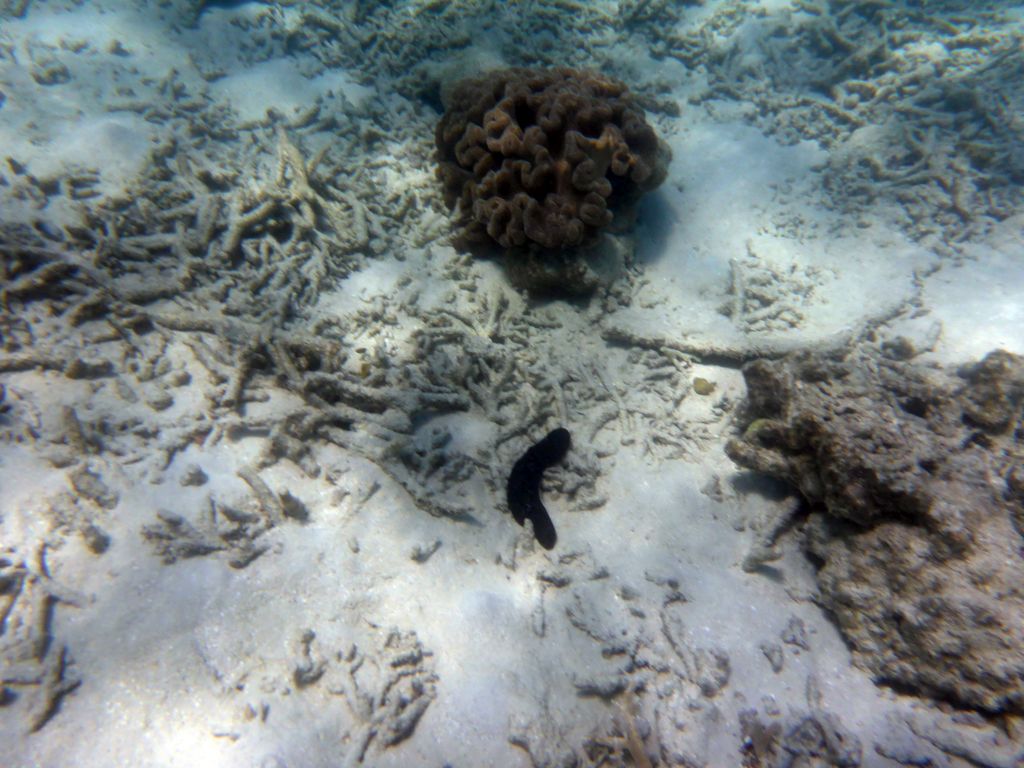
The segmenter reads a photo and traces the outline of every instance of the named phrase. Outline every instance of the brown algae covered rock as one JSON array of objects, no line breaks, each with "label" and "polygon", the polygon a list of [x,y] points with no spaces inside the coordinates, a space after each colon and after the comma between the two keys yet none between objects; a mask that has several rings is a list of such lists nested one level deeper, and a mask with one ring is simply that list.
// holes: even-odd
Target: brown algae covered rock
[{"label": "brown algae covered rock", "polygon": [[878,681],[988,712],[1024,712],[1024,494],[1022,405],[1024,401],[1024,359],[999,350],[955,373],[924,367],[865,347],[844,355],[794,354],[776,361],[758,360],[743,368],[748,388],[744,436],[730,441],[726,452],[741,466],[779,477],[798,487],[811,509],[804,533],[805,548],[821,564],[817,574],[820,603],[834,615],[858,662],[872,672]]}]

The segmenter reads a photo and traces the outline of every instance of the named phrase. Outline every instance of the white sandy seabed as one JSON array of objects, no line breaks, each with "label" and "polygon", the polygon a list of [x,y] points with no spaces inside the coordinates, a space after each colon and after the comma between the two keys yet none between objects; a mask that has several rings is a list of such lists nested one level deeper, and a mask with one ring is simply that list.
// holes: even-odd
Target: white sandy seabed
[{"label": "white sandy seabed", "polygon": [[[67,476],[28,440],[7,440],[0,448],[0,543],[8,553],[35,552],[45,539],[48,579],[72,597],[53,603],[47,635],[68,654],[66,675],[80,681],[37,732],[28,730],[31,686],[8,686],[18,698],[0,709],[0,763],[7,766],[330,766],[343,764],[461,766],[552,764],[596,735],[625,737],[633,723],[650,748],[671,721],[679,765],[734,766],[743,761],[739,712],[755,708],[766,717],[822,712],[861,743],[861,765],[898,765],[886,755],[932,755],[935,765],[954,764],[907,725],[916,718],[946,717],[923,701],[877,686],[855,666],[836,627],[813,602],[814,569],[793,541],[768,571],[745,572],[740,566],[756,535],[757,522],[795,499],[732,485],[739,474],[721,450],[744,385],[737,367],[706,364],[688,371],[716,383],[712,396],[682,398],[672,418],[701,424],[701,438],[685,458],[659,460],[637,439],[616,441],[598,458],[602,506],[571,512],[562,493],[546,498],[561,537],[552,554],[534,547],[485,487],[471,500],[479,526],[428,515],[376,463],[326,443],[313,449],[322,471],[315,479],[285,459],[262,471],[265,486],[298,497],[310,515],[306,524],[277,526],[262,536],[269,549],[246,568],[233,568],[216,553],[164,565],[139,533],[160,509],[186,514],[212,498],[233,499],[251,490],[235,472],[258,459],[266,437],[256,434],[189,446],[158,472],[106,459],[102,480],[118,497],[105,525],[112,543],[101,555],[56,529],[40,505],[68,487]],[[963,250],[957,266],[909,240],[881,211],[863,213],[856,228],[815,201],[824,151],[810,141],[784,146],[727,112],[685,107],[690,81],[672,60],[649,65],[677,76],[683,113],[666,136],[675,154],[667,182],[642,205],[636,236],[642,278],[633,303],[617,310],[616,325],[642,336],[742,345],[749,331],[719,310],[734,297],[736,280],[770,278],[780,304],[759,323],[773,343],[813,346],[917,298],[916,316],[900,315],[891,329],[913,339],[933,362],[957,365],[998,347],[1024,354],[1024,264],[1013,218]],[[0,38],[16,54],[1,61],[0,147],[38,178],[75,165],[99,169],[100,194],[114,194],[143,169],[160,125],[104,106],[117,87],[77,72],[67,84],[38,85],[26,73],[28,42],[65,48],[72,39],[102,53],[124,41],[124,80],[164,77],[171,67],[194,78],[181,45],[217,46],[227,74],[210,85],[216,100],[256,119],[271,107],[287,115],[331,89],[344,90],[353,104],[374,94],[341,71],[306,78],[302,52],[245,69],[231,60],[239,34],[228,21],[266,12],[258,2],[209,10],[194,29],[169,29],[145,12],[89,3],[59,12],[35,3],[21,19],[4,20]],[[389,300],[404,276],[425,275],[432,247],[377,255],[320,297],[315,318]],[[31,400],[44,419],[69,403],[85,413],[121,408],[113,387],[71,389],[54,372],[31,370],[3,375],[9,398]],[[658,720],[648,705],[660,677],[632,702],[599,693],[631,678],[630,655],[607,652],[616,636],[643,649],[639,656],[682,669],[681,691],[663,697]],[[564,318],[547,351],[552,369],[585,369],[601,359],[600,342],[579,344],[593,310],[554,301],[543,308]],[[408,734],[384,702],[390,685],[403,686],[429,704]],[[492,439],[495,426],[470,414],[451,417],[452,434],[467,443]],[[160,419],[203,408],[202,375],[194,375]],[[477,293],[506,291],[501,269],[487,262],[470,265]],[[49,215],[58,226],[74,214],[56,202],[44,211],[5,207],[5,220]],[[578,444],[595,432],[587,412],[575,412],[567,422]],[[194,464],[209,478],[204,485],[181,484]],[[283,395],[252,406],[269,410],[296,405]],[[445,287],[424,285],[424,307]]]}]

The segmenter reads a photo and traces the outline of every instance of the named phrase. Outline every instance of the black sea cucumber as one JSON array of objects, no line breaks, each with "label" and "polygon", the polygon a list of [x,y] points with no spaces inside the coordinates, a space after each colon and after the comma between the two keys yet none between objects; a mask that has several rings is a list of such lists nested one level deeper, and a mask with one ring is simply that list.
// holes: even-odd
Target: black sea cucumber
[{"label": "black sea cucumber", "polygon": [[570,432],[563,428],[558,428],[549,433],[546,437],[526,451],[513,467],[507,486],[507,502],[517,524],[523,525],[526,518],[532,521],[535,538],[546,549],[553,549],[557,540],[556,530],[540,498],[540,483],[545,469],[561,461],[567,453],[571,444]]}]

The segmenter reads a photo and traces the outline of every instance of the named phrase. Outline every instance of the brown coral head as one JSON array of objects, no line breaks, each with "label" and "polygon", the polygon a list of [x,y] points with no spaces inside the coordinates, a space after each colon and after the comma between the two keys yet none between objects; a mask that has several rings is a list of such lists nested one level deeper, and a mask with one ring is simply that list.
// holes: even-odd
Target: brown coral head
[{"label": "brown coral head", "polygon": [[592,242],[598,231],[610,223],[615,213],[631,205],[645,192],[656,187],[664,180],[671,152],[646,121],[643,112],[623,83],[588,70],[511,68],[460,81],[452,89],[446,112],[436,128],[439,171],[447,204],[456,210],[459,229],[457,240],[464,244],[494,242],[504,249],[561,251]]}]

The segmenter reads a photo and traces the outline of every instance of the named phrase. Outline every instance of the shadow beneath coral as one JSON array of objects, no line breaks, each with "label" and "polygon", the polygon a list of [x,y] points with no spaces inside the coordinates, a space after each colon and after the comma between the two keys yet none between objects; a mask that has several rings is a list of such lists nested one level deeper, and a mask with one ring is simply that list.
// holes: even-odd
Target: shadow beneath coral
[{"label": "shadow beneath coral", "polygon": [[678,213],[670,203],[664,189],[658,189],[648,194],[637,203],[636,210],[636,223],[632,233],[636,244],[635,260],[638,264],[649,265],[655,264],[667,255],[671,234],[678,222]]},{"label": "shadow beneath coral", "polygon": [[731,481],[734,490],[741,495],[755,494],[774,502],[780,502],[797,495],[792,485],[769,475],[757,472],[738,472]]}]

